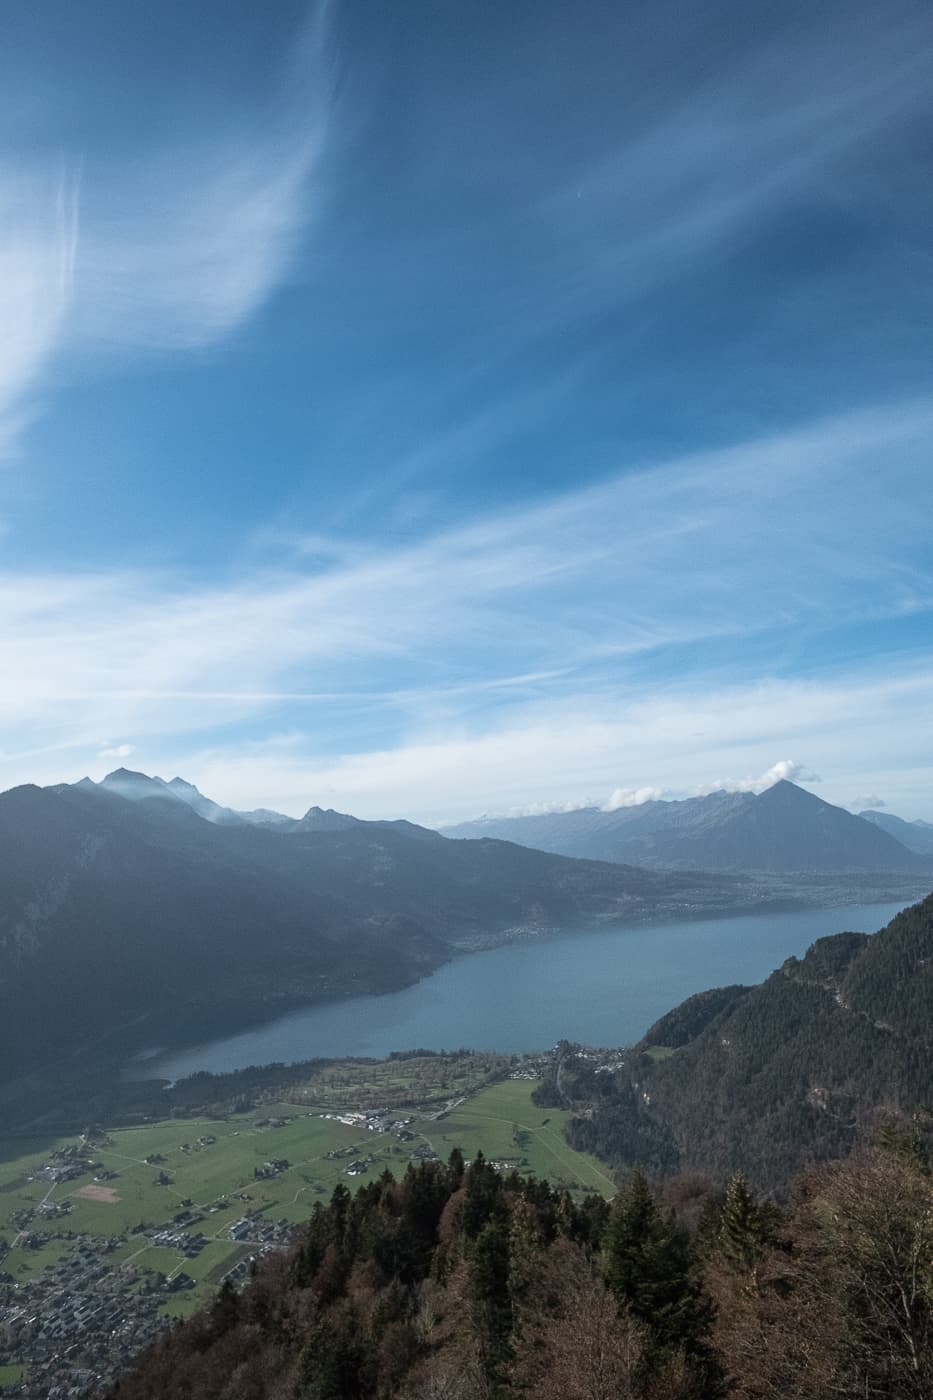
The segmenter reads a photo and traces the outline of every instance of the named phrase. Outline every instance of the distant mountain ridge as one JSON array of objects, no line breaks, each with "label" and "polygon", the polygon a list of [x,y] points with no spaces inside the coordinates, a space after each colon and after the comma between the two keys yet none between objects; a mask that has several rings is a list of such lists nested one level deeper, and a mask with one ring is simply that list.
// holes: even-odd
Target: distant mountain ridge
[{"label": "distant mountain ridge", "polygon": [[196,786],[177,776],[168,781],[121,767],[105,776],[98,784],[88,777],[73,785],[61,784],[54,789],[59,791],[71,786],[89,793],[103,793],[134,802],[154,800],[175,801],[184,804],[205,820],[220,825],[289,825],[295,820],[277,812],[265,809],[244,812],[225,807],[202,794]]},{"label": "distant mountain ridge", "polygon": [[704,870],[777,873],[923,871],[933,869],[933,861],[905,844],[883,826],[830,804],[785,779],[759,794],[718,792],[681,801],[652,801],[611,811],[594,808],[536,816],[485,819],[440,829],[442,835],[459,840],[486,837],[509,840],[556,854],[633,864],[655,869]]},{"label": "distant mountain ridge", "polygon": [[[313,805],[300,820],[267,808],[244,811],[223,806],[201,793],[196,786],[177,776],[168,781],[124,768],[120,768],[108,774],[98,784],[86,777],[73,786],[87,792],[100,792],[121,797],[129,801],[170,800],[183,803],[205,820],[218,825],[245,825],[304,831],[344,830],[359,823],[357,818],[329,809],[325,810]],[[60,784],[55,790],[62,790],[70,785]]]},{"label": "distant mountain ridge", "polygon": [[190,784],[119,770],[98,785],[85,781],[43,789],[28,785],[0,794],[0,1067],[12,1070],[95,1039],[156,1010],[246,1008],[256,1020],[320,999],[405,986],[461,951],[548,929],[584,926],[600,920],[633,923],[766,909],[787,898],[762,883],[728,876],[663,873],[558,857],[498,841],[456,842],[407,822],[368,822],[313,807],[304,819],[270,826],[222,809]]},{"label": "distant mountain ridge", "polygon": [[858,813],[862,819],[870,822],[896,839],[908,849],[924,855],[933,853],[933,824],[922,820],[908,821],[889,813],[869,809]]}]

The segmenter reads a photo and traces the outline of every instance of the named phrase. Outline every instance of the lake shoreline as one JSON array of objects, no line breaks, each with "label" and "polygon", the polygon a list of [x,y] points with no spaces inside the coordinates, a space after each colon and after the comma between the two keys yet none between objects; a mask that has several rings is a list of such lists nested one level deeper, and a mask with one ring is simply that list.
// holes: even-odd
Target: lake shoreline
[{"label": "lake shoreline", "polygon": [[[606,1045],[634,1043],[653,1021],[694,992],[725,983],[760,981],[789,956],[801,954],[814,939],[850,926],[873,933],[910,901],[899,900],[654,923],[590,926],[575,931],[539,929],[484,950],[452,949],[452,957],[418,980],[396,990],[307,1003],[231,1028],[225,1016],[202,1025],[201,1039],[180,1044],[176,1026],[152,1024],[153,1033],[122,1066],[124,1078],[175,1080],[197,1072],[228,1073],[248,1066],[326,1058],[383,1059],[390,1053],[419,1047],[435,1051],[465,1047],[511,1054],[540,1049],[562,1038]],[[619,1005],[606,1006],[606,987],[616,986]],[[587,1016],[580,1008],[596,998],[597,1008]],[[503,1001],[503,979],[515,991]],[[598,1027],[618,1029],[616,1034],[596,1035]]]}]

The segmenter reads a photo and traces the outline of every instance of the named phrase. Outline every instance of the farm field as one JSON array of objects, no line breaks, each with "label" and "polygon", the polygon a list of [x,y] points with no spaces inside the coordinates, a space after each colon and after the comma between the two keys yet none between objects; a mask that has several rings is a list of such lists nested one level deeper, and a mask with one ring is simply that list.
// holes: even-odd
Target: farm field
[{"label": "farm field", "polygon": [[562,1110],[538,1108],[531,1100],[532,1082],[517,1080],[506,1080],[488,1087],[469,1098],[438,1121],[432,1139],[438,1155],[444,1158],[454,1146],[459,1146],[468,1159],[480,1151],[489,1159],[509,1164],[571,1190],[592,1190],[607,1195],[614,1194],[615,1186],[604,1165],[594,1158],[570,1148],[562,1133],[570,1114]]},{"label": "farm field", "polygon": [[[531,1101],[532,1081],[504,1080],[440,1104],[433,1093],[425,1107],[391,1109],[387,1121],[405,1124],[401,1140],[396,1131],[374,1132],[351,1116],[372,1105],[384,1083],[354,1083],[345,1074],[328,1083],[321,1103],[262,1104],[262,1110],[219,1118],[178,1118],[95,1134],[89,1142],[73,1137],[40,1145],[30,1140],[20,1156],[13,1138],[0,1143],[0,1239],[9,1247],[0,1267],[16,1284],[30,1280],[74,1248],[78,1236],[93,1237],[111,1267],[126,1274],[128,1287],[145,1270],[172,1280],[183,1272],[195,1285],[166,1295],[161,1310],[173,1316],[184,1315],[208,1299],[219,1282],[250,1250],[249,1244],[231,1239],[231,1226],[257,1212],[265,1222],[297,1224],[307,1217],[315,1200],[328,1198],[338,1181],[353,1189],[388,1169],[399,1175],[412,1159],[435,1154],[444,1160],[457,1145],[469,1159],[479,1151],[505,1168],[514,1165],[572,1189],[612,1193],[613,1182],[599,1162],[571,1149],[563,1139],[564,1112],[538,1109]],[[197,1222],[173,1227],[203,1233],[207,1242],[194,1256],[153,1242],[144,1231],[172,1226],[173,1218],[186,1210],[200,1217]],[[53,1150],[77,1147],[96,1167],[58,1184],[37,1176]],[[67,1207],[68,1214],[47,1217],[40,1208]],[[269,1163],[276,1164],[270,1177],[256,1179]],[[450,1089],[467,1091],[468,1081],[455,1080]],[[335,1102],[337,1086],[346,1092],[343,1104]]]}]

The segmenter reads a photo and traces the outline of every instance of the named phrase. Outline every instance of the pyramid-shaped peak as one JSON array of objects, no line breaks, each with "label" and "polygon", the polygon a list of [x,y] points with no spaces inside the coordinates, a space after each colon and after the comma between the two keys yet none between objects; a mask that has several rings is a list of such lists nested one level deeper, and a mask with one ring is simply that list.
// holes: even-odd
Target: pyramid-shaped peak
[{"label": "pyramid-shaped peak", "polygon": [[788,779],[780,779],[759,794],[759,801],[767,799],[777,801],[806,801],[824,803],[822,799]]}]

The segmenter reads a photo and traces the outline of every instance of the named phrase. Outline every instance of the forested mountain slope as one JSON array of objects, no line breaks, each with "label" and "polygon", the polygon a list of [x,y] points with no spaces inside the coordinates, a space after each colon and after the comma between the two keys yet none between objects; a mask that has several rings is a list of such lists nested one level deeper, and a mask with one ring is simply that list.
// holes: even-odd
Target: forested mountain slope
[{"label": "forested mountain slope", "polygon": [[387,1175],[351,1196],[338,1186],[329,1206],[316,1205],[303,1239],[291,1255],[266,1259],[241,1295],[225,1288],[211,1309],[170,1332],[106,1393],[114,1400],[722,1400],[826,1400],[830,1396],[928,1400],[933,1380],[933,1278],[928,1267],[931,1179],[922,1147],[895,1141],[891,1148],[812,1176],[784,1213],[757,1200],[737,1174],[724,1190],[682,1180],[660,1199],[640,1175],[628,1179],[611,1205],[596,1196],[578,1204],[542,1183],[513,1175],[502,1178],[481,1158],[466,1168],[455,1150],[448,1165],[427,1162],[397,1182]]},{"label": "forested mountain slope", "polygon": [[597,1153],[619,1167],[636,1164],[667,1173],[688,1168],[720,1173],[739,1166],[760,1183],[777,1186],[807,1161],[845,1155],[891,1113],[909,1113],[933,1102],[933,896],[901,913],[878,935],[843,933],[817,941],[803,959],[791,958],[759,986],[723,988],[694,997],[658,1021],[615,1076],[588,1075],[586,1063],[568,1056],[558,1086],[542,1085],[542,1102],[550,1095],[585,1110],[571,1127],[573,1144]]}]

